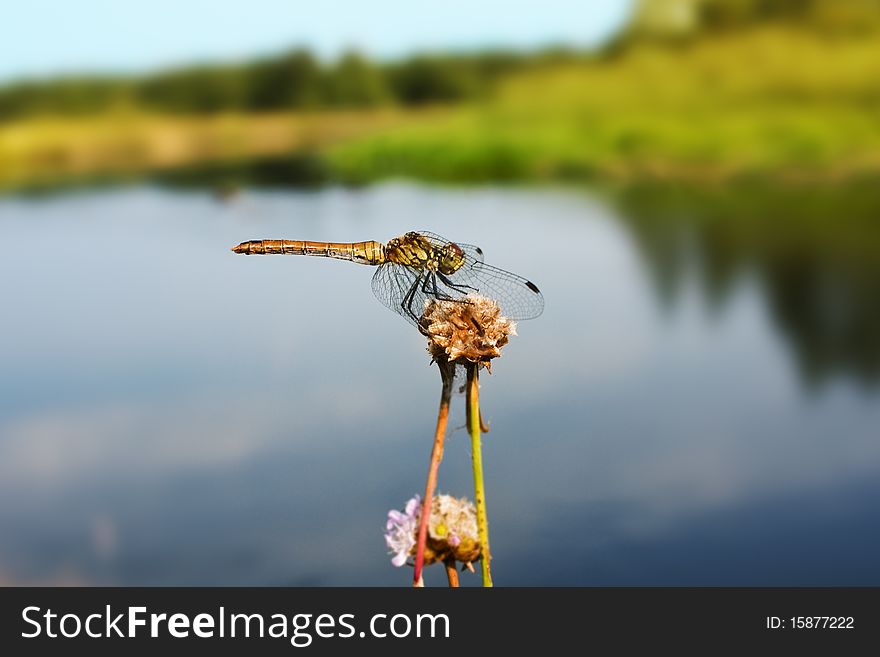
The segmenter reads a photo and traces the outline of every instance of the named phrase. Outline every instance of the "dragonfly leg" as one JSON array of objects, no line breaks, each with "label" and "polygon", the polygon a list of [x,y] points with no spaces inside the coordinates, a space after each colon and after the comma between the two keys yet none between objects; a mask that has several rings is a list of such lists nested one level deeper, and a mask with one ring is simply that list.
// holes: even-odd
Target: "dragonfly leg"
[{"label": "dragonfly leg", "polygon": [[[446,276],[439,272],[435,275],[448,287],[462,294],[466,294],[470,291],[478,292],[477,288],[467,285],[454,283]],[[436,279],[434,282],[436,288]]]},{"label": "dragonfly leg", "polygon": [[[422,285],[422,292],[435,298],[436,299],[446,301],[454,301],[455,299],[441,291],[440,290],[437,285],[437,274],[428,274],[425,279]],[[430,283],[431,285],[430,290],[428,284]]]},{"label": "dragonfly leg", "polygon": [[402,300],[401,307],[404,313],[414,320],[417,325],[419,322],[420,316],[415,313],[412,307],[416,294],[419,289],[420,285],[423,287],[426,281],[423,281],[424,273],[420,273],[417,279],[413,283]]},{"label": "dragonfly leg", "polygon": [[[451,302],[465,303],[469,303],[466,299],[460,298],[456,298],[440,290],[437,284],[437,277],[440,277],[442,281],[452,289],[462,294],[466,294],[464,288],[469,286],[459,286],[451,283],[448,278],[438,272],[428,274],[432,287],[431,291],[428,288],[428,279],[426,279],[422,286],[422,291],[426,294],[430,295],[439,300]],[[477,288],[468,288],[474,290]]]}]

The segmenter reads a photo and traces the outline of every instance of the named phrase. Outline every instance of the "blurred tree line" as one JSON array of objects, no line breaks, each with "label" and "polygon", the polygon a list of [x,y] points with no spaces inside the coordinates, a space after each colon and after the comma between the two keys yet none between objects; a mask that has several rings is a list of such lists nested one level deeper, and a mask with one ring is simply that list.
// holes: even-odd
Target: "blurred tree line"
[{"label": "blurred tree line", "polygon": [[347,53],[333,63],[322,63],[307,51],[300,49],[242,64],[195,66],[136,78],[108,77],[81,77],[39,82],[19,82],[0,89],[0,120],[10,120],[38,114],[67,115],[95,114],[116,107],[131,106],[159,112],[182,113],[210,113],[224,111],[260,112],[281,110],[379,106],[386,104],[414,105],[463,100],[485,93],[500,76],[530,66],[573,60],[581,56],[571,50],[555,49],[529,54],[502,51],[477,54],[445,55],[421,55],[390,63],[375,63],[355,52]]},{"label": "blurred tree line", "polygon": [[[378,106],[392,104],[408,106],[466,100],[487,94],[500,77],[529,68],[588,59],[588,53],[556,48],[532,53],[501,51],[472,54],[419,55],[394,62],[374,62],[353,51],[332,62],[321,62],[306,50],[301,49],[240,64],[194,66],[138,77],[83,76],[44,81],[24,81],[0,87],[0,122],[35,115],[93,115],[120,106],[166,113],[205,114],[225,111],[254,112]],[[636,42],[686,39],[773,22],[826,31],[854,31],[877,30],[880,25],[880,0],[637,0],[629,26],[604,51],[611,55]]]}]

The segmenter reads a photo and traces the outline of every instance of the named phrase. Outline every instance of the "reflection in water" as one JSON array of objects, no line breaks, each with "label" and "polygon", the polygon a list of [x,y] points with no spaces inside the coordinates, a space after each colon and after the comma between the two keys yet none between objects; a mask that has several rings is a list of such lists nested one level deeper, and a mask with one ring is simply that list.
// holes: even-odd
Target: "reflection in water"
[{"label": "reflection in water", "polygon": [[789,343],[806,384],[819,384],[838,374],[846,374],[868,386],[880,382],[880,191],[874,184],[839,190],[823,189],[771,190],[759,187],[709,190],[682,189],[657,186],[630,189],[618,197],[625,224],[629,227],[651,272],[662,300],[672,302],[685,279],[685,270],[694,265],[709,303],[722,306],[739,277],[754,276],[761,285],[774,322]]},{"label": "reflection in water", "polygon": [[[279,236],[339,241],[389,238],[413,228],[481,245],[491,263],[533,277],[548,301],[542,318],[526,323],[482,382],[481,399],[492,429],[485,439],[485,461],[497,580],[501,584],[879,584],[877,484],[880,458],[877,376],[877,233],[873,195],[738,196],[697,200],[644,189],[623,197],[620,217],[590,196],[563,191],[504,188],[453,189],[389,183],[361,189],[255,190],[246,186],[222,203],[207,189],[114,188],[36,198],[0,199],[0,219],[7,247],[0,262],[4,307],[0,367],[0,583],[407,585],[408,575],[391,567],[381,535],[385,514],[420,490],[433,433],[439,382],[419,334],[372,298],[369,268],[322,258],[239,258],[228,249],[244,239]],[[471,489],[468,440],[461,429],[449,436],[439,490],[461,496]],[[677,301],[657,308],[655,289]],[[801,376],[826,383],[806,393]],[[429,585],[443,585],[441,571],[427,573]],[[842,384],[853,376],[866,384],[861,391]],[[800,354],[795,367],[786,354],[789,344]],[[464,425],[460,405],[449,426]],[[707,294],[692,294],[697,279]]]}]

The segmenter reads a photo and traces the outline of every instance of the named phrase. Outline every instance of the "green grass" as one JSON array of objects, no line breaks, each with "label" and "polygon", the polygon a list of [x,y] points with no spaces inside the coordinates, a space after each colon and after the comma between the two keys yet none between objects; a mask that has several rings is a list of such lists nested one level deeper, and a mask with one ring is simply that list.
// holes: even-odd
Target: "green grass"
[{"label": "green grass", "polygon": [[661,179],[708,181],[755,177],[795,181],[836,180],[880,173],[880,38],[875,34],[830,37],[784,27],[765,27],[677,46],[642,44],[588,63],[545,68],[509,77],[489,101],[461,106],[443,118],[382,131],[348,141],[326,151],[331,167],[342,179],[361,180],[400,175],[452,181],[612,178],[628,180]]}]

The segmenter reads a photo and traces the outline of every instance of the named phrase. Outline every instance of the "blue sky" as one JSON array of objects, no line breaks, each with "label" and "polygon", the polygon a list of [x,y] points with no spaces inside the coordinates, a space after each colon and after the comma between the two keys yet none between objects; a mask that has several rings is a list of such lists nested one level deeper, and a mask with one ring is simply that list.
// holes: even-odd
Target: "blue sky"
[{"label": "blue sky", "polygon": [[371,0],[342,2],[287,0],[134,0],[130,2],[103,0],[58,1],[44,0],[12,0],[3,7],[0,81],[82,72],[140,72],[197,61],[235,60],[250,56],[276,52],[294,45],[307,46],[322,57],[331,57],[351,46],[376,57],[389,58],[423,50],[468,50],[493,47],[531,48],[551,44],[590,46],[602,42],[627,19],[633,0],[546,0],[523,2],[492,0],[453,0],[422,2],[414,0]]}]

